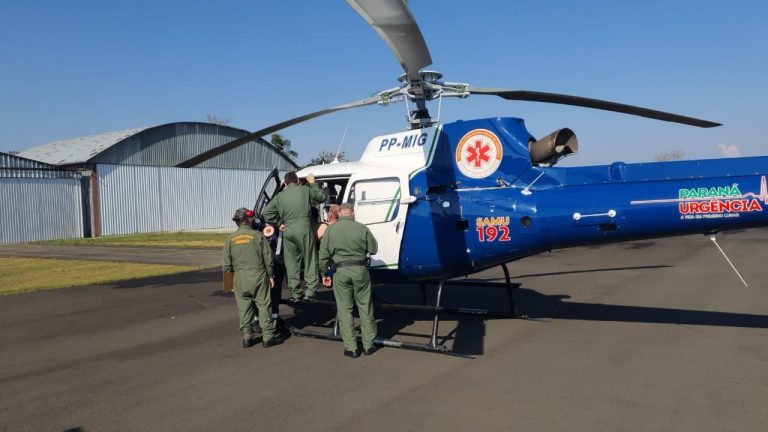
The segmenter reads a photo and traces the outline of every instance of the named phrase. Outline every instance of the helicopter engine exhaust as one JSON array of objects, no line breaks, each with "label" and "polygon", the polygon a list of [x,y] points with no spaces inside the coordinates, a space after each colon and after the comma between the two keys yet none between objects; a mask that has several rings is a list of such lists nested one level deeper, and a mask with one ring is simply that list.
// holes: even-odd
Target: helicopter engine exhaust
[{"label": "helicopter engine exhaust", "polygon": [[578,149],[578,140],[574,132],[568,128],[562,128],[548,135],[537,141],[531,141],[528,147],[531,160],[534,165],[553,165],[565,156],[577,153]]}]

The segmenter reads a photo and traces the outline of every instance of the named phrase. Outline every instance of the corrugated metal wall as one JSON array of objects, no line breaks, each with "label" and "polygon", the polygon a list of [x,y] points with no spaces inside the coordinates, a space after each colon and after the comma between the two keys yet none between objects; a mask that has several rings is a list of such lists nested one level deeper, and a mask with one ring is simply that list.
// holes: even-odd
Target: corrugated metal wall
[{"label": "corrugated metal wall", "polygon": [[244,170],[201,168],[190,169],[166,167],[110,165],[98,165],[96,170],[99,181],[100,222],[101,235],[108,235],[234,227],[231,216],[238,207],[250,207],[255,203],[256,197],[270,170]]},{"label": "corrugated metal wall", "polygon": [[67,178],[0,178],[0,243],[10,243],[83,237],[83,228],[81,190],[81,183],[79,179]]},{"label": "corrugated metal wall", "polygon": [[59,170],[50,165],[0,152],[0,243],[10,243],[83,237],[83,225],[80,172]]},{"label": "corrugated metal wall", "polygon": [[5,153],[0,152],[0,178],[80,178],[81,175],[79,171],[65,171],[51,165]]}]

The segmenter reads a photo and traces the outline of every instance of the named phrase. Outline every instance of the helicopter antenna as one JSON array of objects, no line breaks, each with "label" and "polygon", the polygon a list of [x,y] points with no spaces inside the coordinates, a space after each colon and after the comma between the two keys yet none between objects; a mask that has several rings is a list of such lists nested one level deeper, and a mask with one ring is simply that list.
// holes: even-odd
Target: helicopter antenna
[{"label": "helicopter antenna", "polygon": [[532,193],[529,188],[545,174],[545,172],[541,172],[536,178],[521,191],[521,194],[528,196],[532,194]]},{"label": "helicopter antenna", "polygon": [[335,156],[333,161],[330,163],[339,163],[339,157],[348,129],[348,124],[347,124],[339,145]]},{"label": "helicopter antenna", "polygon": [[720,252],[731,267],[737,275],[746,288],[748,285],[737,269],[717,242],[716,235],[710,233],[709,238]]}]

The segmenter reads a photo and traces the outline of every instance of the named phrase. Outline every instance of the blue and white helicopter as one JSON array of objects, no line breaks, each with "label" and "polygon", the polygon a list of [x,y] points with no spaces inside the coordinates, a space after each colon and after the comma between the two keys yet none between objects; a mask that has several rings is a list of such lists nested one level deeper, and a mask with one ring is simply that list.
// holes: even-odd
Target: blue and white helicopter
[{"label": "blue and white helicopter", "polygon": [[[537,140],[526,128],[521,118],[502,117],[440,123],[431,118],[426,102],[447,97],[465,98],[474,95],[490,95],[512,100],[555,103],[617,112],[705,128],[720,126],[714,122],[612,102],[559,94],[471,86],[465,83],[444,82],[439,73],[422,69],[433,63],[420,30],[405,0],[346,0],[385,40],[404,69],[400,86],[380,92],[373,97],[303,115],[260,130],[205,153],[178,166],[192,166],[245,143],[290,126],[331,112],[374,104],[385,105],[403,100],[409,107],[409,130],[372,138],[359,161],[307,167],[298,173],[300,177],[311,173],[328,187],[331,203],[354,202],[357,220],[367,225],[379,241],[379,252],[371,258],[373,277],[417,281],[440,281],[435,311],[440,312],[440,297],[444,281],[553,249],[698,233],[713,235],[724,230],[768,226],[768,156],[758,157],[629,164],[618,162],[610,165],[566,168],[555,166],[560,159],[578,151],[578,140],[571,129],[561,129]],[[430,344],[425,348],[436,349],[437,313]],[[270,192],[263,192],[259,202],[267,201],[280,183],[276,180]]]}]

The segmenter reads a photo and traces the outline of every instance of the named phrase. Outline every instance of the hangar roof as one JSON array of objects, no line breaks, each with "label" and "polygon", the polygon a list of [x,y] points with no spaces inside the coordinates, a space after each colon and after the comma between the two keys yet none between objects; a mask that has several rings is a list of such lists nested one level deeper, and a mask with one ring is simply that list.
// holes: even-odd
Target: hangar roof
[{"label": "hangar roof", "polygon": [[[249,134],[246,130],[211,123],[197,122],[178,122],[154,126],[130,129],[58,141],[23,151],[20,156],[59,166],[78,166],[96,164],[159,166],[172,167],[204,152]],[[248,169],[270,169],[277,167],[281,170],[293,170],[297,165],[285,155],[265,140],[259,138],[201,163],[196,167],[205,168]]]},{"label": "hangar roof", "polygon": [[57,141],[53,142],[20,152],[20,156],[51,164],[60,165],[64,165],[84,163],[101,152],[123,140],[132,136],[149,128],[145,127],[117,131],[69,139]]}]

